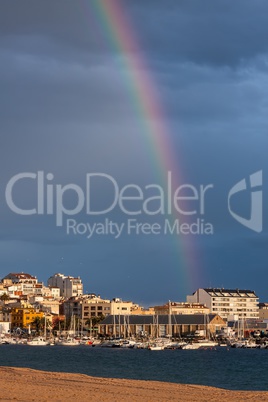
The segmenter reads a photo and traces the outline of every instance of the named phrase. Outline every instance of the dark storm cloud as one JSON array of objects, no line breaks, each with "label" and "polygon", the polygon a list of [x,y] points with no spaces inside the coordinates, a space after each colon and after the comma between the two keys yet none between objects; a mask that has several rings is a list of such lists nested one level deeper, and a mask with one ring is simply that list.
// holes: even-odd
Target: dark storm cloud
[{"label": "dark storm cloud", "polygon": [[[165,57],[174,60],[187,60],[195,63],[234,66],[248,59],[267,53],[268,49],[267,39],[268,31],[266,17],[268,10],[268,3],[264,0],[219,0],[213,1],[207,0],[153,1],[153,7],[151,1],[127,1],[122,3],[133,24],[133,28],[139,37],[143,51],[151,53],[157,59]],[[60,52],[63,56],[67,49],[71,47],[73,52],[93,52],[98,53],[105,48],[105,39],[99,25],[95,22],[91,1],[56,1],[37,2],[32,0],[20,1],[9,1],[3,0],[1,4],[0,23],[0,32],[4,35],[37,35],[52,38],[55,43],[60,42],[62,47]]]},{"label": "dark storm cloud", "polygon": [[170,0],[164,2],[155,0],[153,9],[150,2],[133,2],[135,22],[139,27],[140,40],[145,51],[152,52],[155,58],[161,59],[161,56],[175,60],[191,61],[195,63],[210,64],[217,66],[224,65],[235,66],[244,61],[268,52],[267,36],[268,30],[266,19],[268,5],[265,0],[254,1],[250,0],[221,0],[209,1],[190,0],[174,1]]}]

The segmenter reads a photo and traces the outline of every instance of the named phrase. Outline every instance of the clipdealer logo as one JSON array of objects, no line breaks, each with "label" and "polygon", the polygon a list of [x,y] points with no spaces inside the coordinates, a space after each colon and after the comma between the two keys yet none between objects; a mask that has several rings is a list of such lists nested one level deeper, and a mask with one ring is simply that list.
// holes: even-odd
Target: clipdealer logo
[{"label": "clipdealer logo", "polygon": [[[261,170],[249,176],[249,190],[245,178],[243,179],[233,186],[228,195],[228,208],[230,213],[234,219],[244,226],[258,233],[261,233],[263,229],[263,192],[261,189],[263,183],[262,181],[263,177]],[[231,206],[231,198],[237,194],[245,191],[249,191],[251,209],[250,214],[250,218],[248,219],[245,218],[232,211]]]},{"label": "clipdealer logo", "polygon": [[[116,238],[120,237],[125,229],[127,234],[213,234],[213,225],[205,220],[205,215],[207,207],[207,199],[214,188],[213,184],[195,186],[190,184],[183,184],[177,187],[172,186],[172,172],[167,172],[166,185],[162,187],[158,184],[151,184],[141,187],[136,184],[127,184],[121,188],[113,177],[104,173],[87,173],[84,188],[73,183],[63,185],[54,183],[54,174],[41,171],[36,173],[24,172],[13,176],[6,185],[5,193],[6,203],[10,210],[16,214],[28,216],[33,215],[55,215],[56,226],[61,227],[66,223],[67,234],[86,235],[89,239],[94,234],[112,234]],[[249,187],[245,179],[241,180],[230,189],[227,199],[228,209],[231,216],[242,225],[258,233],[262,232],[263,224],[262,206],[263,202],[262,185],[262,170],[249,176]],[[37,203],[27,209],[20,206],[19,200],[15,195],[16,186],[25,184],[26,180],[31,182],[37,195]],[[232,199],[235,195],[248,190],[251,202],[250,218],[248,219],[235,212],[232,207]],[[102,208],[93,207],[93,200],[100,188],[100,184],[108,185],[112,195],[111,199],[106,206]],[[139,223],[135,217],[148,216],[152,217],[156,215],[166,217],[163,230],[158,222]],[[121,217],[125,215],[128,219],[126,223],[116,223],[107,218],[108,214],[117,208],[121,213]],[[81,213],[95,219],[96,216],[106,218],[101,222],[78,222],[72,218]],[[76,201],[73,207],[67,207],[70,194]],[[180,219],[171,220],[177,215]],[[97,197],[102,197],[102,193],[98,193]],[[188,223],[189,216],[192,222]]]},{"label": "clipdealer logo", "polygon": [[[57,226],[61,227],[66,223],[66,234],[84,235],[91,239],[93,234],[110,234],[117,238],[123,233],[132,234],[158,235],[163,234],[213,234],[213,225],[205,220],[206,201],[209,193],[213,188],[213,184],[195,186],[191,184],[182,184],[176,187],[172,184],[172,172],[168,171],[164,187],[154,183],[143,186],[131,183],[121,187],[113,177],[104,173],[87,173],[85,179],[85,185],[81,187],[73,183],[65,185],[55,184],[54,175],[50,173],[46,174],[42,170],[35,173],[24,172],[13,176],[7,184],[5,194],[6,202],[10,210],[19,215],[54,215]],[[15,190],[25,184],[28,180],[32,184],[37,195],[36,206],[27,209],[21,207]],[[115,223],[106,216],[114,210],[120,213],[120,218],[127,216],[126,222]],[[90,222],[80,222],[72,218],[81,213],[92,218]],[[157,221],[151,223],[154,216],[166,218],[161,224]],[[109,197],[103,197],[104,190],[108,185],[109,191]],[[105,207],[100,207],[100,203],[96,206],[96,199],[102,200],[101,204],[106,203]],[[92,221],[97,217],[106,217],[100,222]],[[72,208],[69,201],[71,197],[75,204]],[[149,222],[143,222],[146,216]]]}]

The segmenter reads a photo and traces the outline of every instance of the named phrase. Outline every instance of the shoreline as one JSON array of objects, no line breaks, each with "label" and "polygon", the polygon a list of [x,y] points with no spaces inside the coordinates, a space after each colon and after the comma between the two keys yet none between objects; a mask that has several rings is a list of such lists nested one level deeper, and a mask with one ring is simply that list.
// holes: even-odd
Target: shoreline
[{"label": "shoreline", "polygon": [[0,400],[5,401],[9,400],[18,401],[84,401],[88,400],[105,402],[116,401],[125,402],[130,401],[146,401],[150,402],[175,401],[185,401],[189,402],[198,401],[210,401],[215,402],[223,399],[235,401],[268,401],[268,391],[234,391],[199,385],[180,384],[154,381],[135,380],[93,377],[83,374],[62,373],[42,371],[33,369],[0,366],[0,385],[1,389]]}]

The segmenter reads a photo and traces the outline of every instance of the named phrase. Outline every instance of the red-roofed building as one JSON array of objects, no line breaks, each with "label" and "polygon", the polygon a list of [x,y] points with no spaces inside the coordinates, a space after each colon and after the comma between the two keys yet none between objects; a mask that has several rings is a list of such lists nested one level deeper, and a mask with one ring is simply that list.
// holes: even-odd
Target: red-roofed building
[{"label": "red-roofed building", "polygon": [[22,283],[37,284],[38,282],[37,278],[27,273],[26,273],[20,272],[22,273],[10,273],[3,278],[2,281],[4,284],[5,280],[11,280],[13,284],[14,283]]}]

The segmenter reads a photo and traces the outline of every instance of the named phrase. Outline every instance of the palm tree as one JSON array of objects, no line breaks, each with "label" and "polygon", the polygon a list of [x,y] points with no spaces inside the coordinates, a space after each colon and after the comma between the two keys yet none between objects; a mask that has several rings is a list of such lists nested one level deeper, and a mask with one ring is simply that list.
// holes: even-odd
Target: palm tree
[{"label": "palm tree", "polygon": [[58,331],[63,328],[64,324],[64,319],[59,317],[57,317],[53,322],[53,331],[56,330],[54,331]]},{"label": "palm tree", "polygon": [[85,325],[89,326],[89,330],[95,329],[94,327],[100,322],[104,320],[105,316],[103,314],[100,316],[94,316],[86,320]]},{"label": "palm tree", "polygon": [[40,331],[44,329],[45,323],[45,319],[44,317],[40,318],[41,317],[35,317],[33,321],[31,323],[35,328],[37,333],[40,334]]}]

